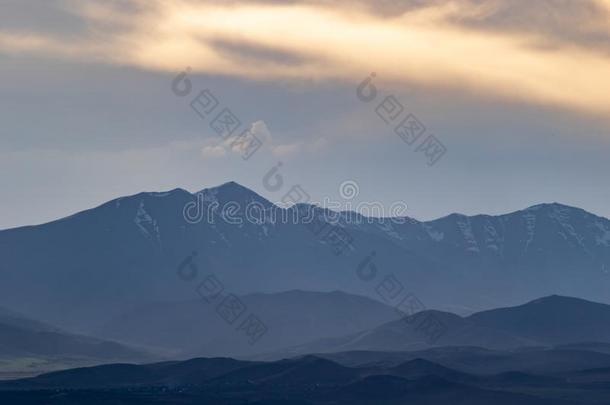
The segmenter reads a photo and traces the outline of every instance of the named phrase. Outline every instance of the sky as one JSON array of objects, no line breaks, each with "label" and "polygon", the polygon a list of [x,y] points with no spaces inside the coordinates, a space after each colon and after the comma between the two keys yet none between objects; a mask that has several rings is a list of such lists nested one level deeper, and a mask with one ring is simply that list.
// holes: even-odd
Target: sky
[{"label": "sky", "polygon": [[[264,177],[278,163],[287,185],[301,184],[314,201],[346,200],[339,190],[346,181],[357,184],[358,191],[348,202],[379,202],[387,207],[399,200],[407,205],[406,215],[428,221],[454,212],[500,214],[545,202],[561,202],[610,218],[610,158],[610,0],[490,0],[320,1],[90,0],[9,0],[0,2],[0,229],[51,221],[125,195],[182,188],[192,192],[234,180],[273,201],[280,201],[284,193],[265,188]],[[214,131],[213,119],[227,107],[240,124],[225,140]],[[233,142],[245,129],[263,144],[248,160]],[[199,115],[191,104],[204,90],[219,103],[209,115]],[[406,118],[411,123],[414,116],[421,130],[406,141],[394,132]],[[432,166],[428,147],[432,143],[445,152]]]}]

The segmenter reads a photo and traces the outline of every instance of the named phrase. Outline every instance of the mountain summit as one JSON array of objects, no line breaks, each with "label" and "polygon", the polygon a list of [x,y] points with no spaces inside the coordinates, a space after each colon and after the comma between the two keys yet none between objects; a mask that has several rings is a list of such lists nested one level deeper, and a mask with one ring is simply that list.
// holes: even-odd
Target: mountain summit
[{"label": "mountain summit", "polygon": [[[95,208],[46,224],[0,231],[0,290],[6,306],[63,327],[91,328],[116,317],[125,310],[151,301],[198,299],[197,287],[206,275],[213,274],[230,293],[275,292],[297,289],[320,291],[340,290],[384,300],[381,284],[390,276],[399,281],[402,293],[416,295],[425,307],[466,313],[477,310],[510,305],[553,294],[576,296],[606,302],[609,285],[610,253],[610,221],[580,209],[558,204],[544,204],[499,216],[482,215],[468,216],[455,214],[432,221],[393,221],[381,218],[353,221],[340,217],[337,223],[318,224],[320,229],[336,229],[347,246],[338,252],[334,240],[302,223],[285,223],[267,215],[269,210],[282,210],[254,192],[233,181],[195,194],[178,188],[164,193],[142,193],[113,200]],[[268,208],[260,221],[251,221],[242,210],[235,211],[233,221],[216,211],[207,216],[213,201],[259,202]],[[186,282],[176,271],[190,257],[198,269],[197,278]],[[363,279],[358,268],[375,269],[374,279]],[[184,213],[190,206],[195,220],[186,221]]]}]

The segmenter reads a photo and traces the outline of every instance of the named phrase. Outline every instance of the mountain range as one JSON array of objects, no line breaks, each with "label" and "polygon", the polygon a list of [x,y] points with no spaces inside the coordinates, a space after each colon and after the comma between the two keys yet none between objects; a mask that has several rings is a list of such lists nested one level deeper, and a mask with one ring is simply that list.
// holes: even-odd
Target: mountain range
[{"label": "mountain range", "polygon": [[[454,214],[432,221],[421,222],[410,218],[376,218],[304,204],[282,208],[234,182],[192,194],[179,188],[165,193],[143,193],[115,200],[51,223],[0,231],[0,304],[7,309],[0,309],[0,379],[31,375],[36,377],[0,382],[0,401],[10,403],[114,403],[315,404],[422,404],[450,402],[457,404],[601,404],[610,401],[610,307],[606,292],[610,251],[610,221],[579,209],[558,204],[544,204],[500,216]],[[213,207],[231,204],[243,207],[256,203],[259,221],[237,208],[230,215]],[[21,365],[27,371],[11,374],[8,365]],[[312,212],[313,223],[301,221]],[[254,337],[252,326],[262,334]]]},{"label": "mountain range", "polygon": [[80,365],[89,365],[122,361],[151,361],[157,357],[145,351],[112,341],[71,333],[45,323],[30,319],[12,311],[0,308],[0,379],[13,376],[34,374],[50,369],[74,367]]},{"label": "mountain range", "polygon": [[[410,351],[421,350],[433,347],[462,347],[471,346],[494,350],[514,350],[528,347],[537,348],[550,348],[560,346],[574,349],[586,347],[585,343],[600,342],[597,352],[605,347],[601,343],[610,344],[610,306],[575,298],[558,296],[550,296],[535,300],[520,306],[483,311],[464,317],[451,313],[428,310],[397,320],[391,321],[377,327],[342,337],[322,339],[278,353],[279,356],[313,353],[355,351]],[[442,328],[437,338],[432,343],[427,329],[420,327],[429,321],[432,317]]]},{"label": "mountain range", "polygon": [[[347,365],[322,357],[310,355],[270,362],[240,361],[228,358],[199,358],[181,362],[175,361],[140,365],[116,364],[54,372],[28,379],[0,382],[0,399],[14,403],[95,403],[142,403],[227,404],[249,403],[258,404],[385,404],[389,405],[409,403],[418,405],[444,403],[469,405],[486,404],[521,404],[540,405],[597,404],[606,403],[610,397],[608,386],[597,382],[610,374],[608,367],[577,369],[582,362],[572,363],[573,368],[539,370],[538,374],[518,370],[484,373],[468,372],[419,357],[388,364]],[[476,349],[461,350],[461,358],[476,357]],[[519,354],[505,352],[494,355],[510,358]]]},{"label": "mountain range", "polygon": [[[257,293],[275,293],[289,290],[330,291],[337,290],[367,296],[393,306],[398,305],[380,294],[380,287],[390,276],[399,282],[404,293],[414,294],[425,307],[465,314],[485,309],[514,305],[543,296],[558,294],[608,302],[610,258],[610,221],[580,209],[557,204],[543,204],[500,216],[454,214],[436,220],[421,222],[406,217],[401,221],[338,213],[332,221],[322,215],[329,210],[300,204],[287,209],[278,207],[247,188],[232,182],[196,193],[178,189],[163,193],[142,193],[110,201],[100,206],[51,223],[0,231],[0,290],[2,305],[69,330],[85,333],[97,331],[113,320],[152,302],[198,300],[197,287],[208,275],[214,275],[227,293],[242,295]],[[312,210],[318,220],[350,235],[350,247],[337,256],[328,240],[315,235],[306,224],[277,221],[270,212],[289,214],[306,208]],[[239,203],[243,207],[254,201],[266,208],[262,222],[247,221],[243,210],[236,213],[242,223],[230,223],[219,211],[199,222],[185,221],[185,205],[199,204],[199,212],[207,212],[213,204]],[[197,270],[196,278],[186,280],[177,271],[190,257]],[[359,276],[358,269],[365,263],[377,273],[372,280]]]},{"label": "mountain range", "polygon": [[324,337],[337,337],[370,329],[399,318],[399,314],[392,308],[369,298],[336,291],[326,293],[295,290],[280,293],[268,294],[258,293],[238,297],[248,310],[263,321],[267,330],[255,344],[251,344],[245,335],[236,330],[236,326],[227,322],[217,312],[218,307],[200,300],[173,302],[157,302],[144,305],[111,320],[93,334],[97,336],[145,347],[173,358],[187,358],[199,356],[243,356],[274,351],[280,348],[302,344]]}]

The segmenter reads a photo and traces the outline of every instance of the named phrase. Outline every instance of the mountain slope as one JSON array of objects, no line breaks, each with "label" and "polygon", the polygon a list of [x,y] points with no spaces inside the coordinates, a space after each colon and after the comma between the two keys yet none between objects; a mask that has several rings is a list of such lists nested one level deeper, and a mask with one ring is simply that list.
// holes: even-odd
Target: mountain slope
[{"label": "mountain slope", "polygon": [[[56,372],[29,379],[0,383],[0,399],[16,402],[35,398],[40,402],[48,403],[59,397],[65,403],[90,403],[90,398],[96,399],[112,397],[115,402],[128,403],[148,403],[152,400],[164,403],[194,403],[233,404],[242,402],[266,404],[275,403],[326,404],[330,402],[340,404],[435,404],[440,403],[465,404],[520,404],[543,405],[574,403],[560,399],[564,388],[570,389],[572,394],[582,387],[572,386],[560,379],[533,376],[523,373],[513,373],[496,376],[475,376],[456,371],[428,361],[417,360],[392,368],[360,368],[344,366],[312,355],[273,362],[241,362],[230,359],[195,359],[184,362],[173,362],[142,365],[117,364]],[[609,398],[602,388],[588,388],[587,396],[599,401]],[[542,389],[537,392],[544,397],[521,394],[523,387],[534,385]],[[411,378],[403,378],[406,373]]]},{"label": "mountain slope", "polygon": [[359,351],[324,353],[318,353],[317,356],[331,360],[350,367],[368,367],[390,369],[413,360],[422,359],[465,373],[479,375],[488,375],[518,371],[528,373],[547,375],[551,374],[578,371],[586,369],[597,369],[610,367],[610,355],[593,351],[581,350],[571,350],[551,348],[531,348],[519,350],[493,350],[470,346],[466,347],[450,346],[452,347],[437,347],[419,351]]},{"label": "mountain slope", "polygon": [[[5,306],[20,309],[28,315],[73,330],[89,332],[129,310],[147,302],[197,299],[196,289],[206,273],[216,275],[228,292],[240,294],[284,291],[294,289],[327,291],[338,290],[380,298],[379,286],[386,276],[393,275],[403,284],[403,294],[414,292],[429,308],[476,310],[514,304],[549,294],[572,295],[605,302],[610,281],[605,271],[610,268],[610,221],[579,209],[556,204],[545,204],[501,216],[480,215],[471,217],[455,214],[434,221],[420,222],[408,219],[400,222],[345,214],[336,215],[339,226],[353,237],[352,247],[339,256],[334,255],[330,241],[313,234],[306,225],[278,220],[312,208],[302,205],[286,210],[278,208],[259,195],[235,183],[228,183],[219,187],[202,190],[198,195],[179,189],[164,193],[143,193],[114,200],[100,206],[48,224],[0,231],[0,295]],[[178,277],[176,268],[194,253],[198,272],[191,282]],[[358,276],[357,267],[374,251],[375,278],[370,282]],[[241,204],[233,222],[213,207],[229,202]],[[247,221],[245,209],[247,203],[256,203],[263,211],[259,221]],[[185,208],[191,207],[189,223],[183,216]],[[313,210],[318,217],[328,211],[317,208]]]},{"label": "mountain slope", "polygon": [[[384,324],[372,329],[333,339],[323,339],[289,349],[277,354],[288,353],[294,354],[303,353],[353,351],[380,351],[391,350],[398,351],[419,350],[436,346],[473,346],[490,349],[515,349],[525,347],[551,347],[559,345],[566,345],[566,351],[572,350],[570,346],[579,342],[582,347],[588,342],[610,343],[610,305],[597,303],[570,297],[551,296],[532,301],[518,307],[502,308],[476,313],[464,318],[453,314],[434,311],[423,311],[411,316]],[[435,341],[430,340],[429,329],[421,325],[430,324],[430,319],[434,319],[443,328]]]},{"label": "mountain slope", "polygon": [[61,357],[84,358],[101,361],[107,361],[128,360],[133,361],[151,359],[148,355],[142,352],[111,341],[106,341],[85,336],[68,333],[52,326],[33,320],[24,317],[11,311],[0,309],[0,359],[7,360],[27,357],[32,358],[56,358]]},{"label": "mountain slope", "polygon": [[[473,346],[503,349],[535,345],[537,342],[500,330],[478,325],[454,314],[435,311],[423,311],[414,315],[398,320],[389,322],[378,327],[342,337],[331,339],[322,339],[282,351],[277,355],[305,353],[351,351],[358,350],[370,351],[383,350],[406,351],[419,350],[435,346]],[[443,328],[438,332],[438,337],[433,339],[425,325],[432,320]]]},{"label": "mountain slope", "polygon": [[252,294],[239,297],[241,301],[249,312],[257,315],[269,330],[253,345],[249,344],[248,337],[236,330],[236,326],[228,323],[217,313],[217,307],[202,300],[181,302],[147,304],[125,313],[104,325],[95,335],[139,345],[152,346],[173,352],[180,357],[234,355],[244,355],[275,350],[280,347],[300,344],[323,337],[339,336],[374,327],[397,318],[398,314],[393,308],[368,298],[335,291],[327,293],[294,290],[275,294]]},{"label": "mountain slope", "polygon": [[227,358],[197,358],[181,362],[168,362],[139,365],[131,364],[112,364],[89,367],[84,367],[47,373],[36,377],[25,379],[0,383],[0,389],[11,388],[44,389],[62,387],[72,389],[85,389],[117,387],[151,386],[155,385],[172,386],[180,386],[200,384],[206,381],[237,370],[250,367],[256,363],[235,360]]},{"label": "mountain slope", "polygon": [[478,325],[495,329],[518,335],[546,345],[564,345],[582,342],[605,342],[610,343],[610,306],[570,297],[550,296],[533,301],[517,307],[495,309],[474,314],[467,318]]}]

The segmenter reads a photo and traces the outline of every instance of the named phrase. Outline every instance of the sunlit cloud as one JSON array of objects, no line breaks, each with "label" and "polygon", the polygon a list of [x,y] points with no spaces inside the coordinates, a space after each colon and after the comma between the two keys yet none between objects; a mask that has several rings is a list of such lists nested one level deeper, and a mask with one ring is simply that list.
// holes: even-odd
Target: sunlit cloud
[{"label": "sunlit cloud", "polygon": [[[354,6],[326,2],[264,3],[237,1],[229,3],[180,0],[123,1],[104,4],[89,2],[64,2],[67,12],[74,13],[87,22],[89,29],[80,41],[70,41],[48,32],[18,33],[0,30],[0,52],[43,54],[49,56],[132,66],[142,69],[175,72],[189,66],[200,72],[233,76],[256,80],[299,79],[359,81],[373,71],[388,81],[462,90],[486,97],[500,97],[532,103],[550,105],[588,113],[605,114],[610,112],[610,49],[605,47],[605,39],[610,39],[610,0],[581,1],[580,13],[574,12],[572,2],[542,1],[528,18],[515,18],[515,13],[527,13],[528,7],[518,9],[507,0],[486,1],[430,1],[427,6],[409,6],[381,15],[372,11],[366,1]],[[549,29],[535,28],[549,18]],[[122,9],[131,6],[129,14]]]},{"label": "sunlit cloud", "polygon": [[226,156],[226,152],[225,148],[219,145],[207,145],[202,148],[201,153],[203,158],[218,158]]}]

